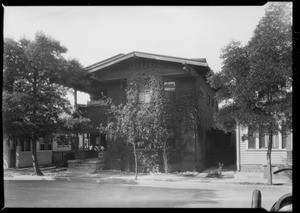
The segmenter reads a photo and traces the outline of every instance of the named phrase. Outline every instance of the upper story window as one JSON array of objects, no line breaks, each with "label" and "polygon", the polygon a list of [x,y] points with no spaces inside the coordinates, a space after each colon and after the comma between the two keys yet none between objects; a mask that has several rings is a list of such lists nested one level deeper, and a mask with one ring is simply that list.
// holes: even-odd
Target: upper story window
[{"label": "upper story window", "polygon": [[199,88],[199,96],[203,98],[204,98],[204,91],[202,87],[200,85]]},{"label": "upper story window", "polygon": [[210,105],[211,101],[211,97],[208,93],[207,95],[207,105]]},{"label": "upper story window", "polygon": [[151,95],[149,87],[148,89],[145,84],[139,84],[139,91],[138,95],[139,103],[150,103],[151,99]]},{"label": "upper story window", "polygon": [[175,81],[165,81],[164,84],[165,97],[167,101],[173,100],[175,97],[176,85]]}]

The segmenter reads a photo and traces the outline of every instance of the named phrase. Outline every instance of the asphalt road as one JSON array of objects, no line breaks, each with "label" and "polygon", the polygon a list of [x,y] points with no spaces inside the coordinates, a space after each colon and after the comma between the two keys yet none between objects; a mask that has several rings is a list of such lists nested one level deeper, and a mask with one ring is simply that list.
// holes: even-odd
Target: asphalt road
[{"label": "asphalt road", "polygon": [[249,208],[251,203],[252,190],[259,189],[262,191],[263,207],[269,210],[274,202],[283,194],[291,191],[291,188],[278,186],[271,187],[258,185],[256,186],[232,184],[213,184],[205,183],[195,188],[185,188],[171,187],[177,184],[173,183],[165,187],[160,185],[156,187],[151,186],[116,184],[102,184],[89,182],[71,181],[50,181],[42,180],[38,181],[20,180],[4,180],[5,207],[99,207],[182,207],[186,208],[190,207],[197,208]]}]

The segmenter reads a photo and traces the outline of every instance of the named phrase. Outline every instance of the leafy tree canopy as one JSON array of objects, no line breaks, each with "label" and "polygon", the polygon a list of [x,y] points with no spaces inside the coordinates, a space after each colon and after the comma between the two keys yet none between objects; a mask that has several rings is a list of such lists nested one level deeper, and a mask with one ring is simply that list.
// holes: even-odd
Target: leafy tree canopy
[{"label": "leafy tree canopy", "polygon": [[292,27],[291,4],[287,3],[270,3],[266,9],[265,14],[260,21],[256,28],[252,37],[247,45],[243,46],[237,41],[231,41],[227,46],[222,49],[221,59],[223,59],[223,65],[221,71],[212,75],[208,79],[209,84],[218,90],[216,97],[218,101],[224,104],[215,117],[218,127],[226,131],[234,131],[236,123],[237,122],[244,126],[252,126],[254,130],[262,129],[276,132],[279,128],[279,121],[283,121],[291,127],[292,105]]},{"label": "leafy tree canopy", "polygon": [[4,129],[5,133],[12,136],[36,133],[38,135],[44,135],[57,130],[61,123],[61,113],[70,113],[70,104],[66,97],[67,88],[63,86],[76,86],[78,81],[86,74],[79,62],[75,60],[66,60],[63,55],[68,50],[54,39],[42,33],[37,33],[34,40],[23,38],[17,42],[9,38],[4,39],[4,66],[3,75],[4,79],[3,86],[3,101]]}]

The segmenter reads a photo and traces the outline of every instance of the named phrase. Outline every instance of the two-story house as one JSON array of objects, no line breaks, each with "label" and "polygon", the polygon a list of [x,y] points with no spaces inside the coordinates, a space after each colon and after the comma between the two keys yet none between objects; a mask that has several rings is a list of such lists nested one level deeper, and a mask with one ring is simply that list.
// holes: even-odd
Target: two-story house
[{"label": "two-story house", "polygon": [[[215,94],[215,90],[209,87],[206,81],[206,75],[211,71],[205,59],[190,59],[160,55],[138,52],[133,52],[126,54],[120,54],[86,67],[91,84],[88,88],[83,88],[82,91],[90,94],[91,101],[85,106],[79,106],[79,108],[85,115],[91,119],[93,128],[79,134],[79,140],[78,144],[79,150],[95,150],[95,147],[102,146],[107,149],[107,143],[105,135],[100,134],[97,128],[100,123],[106,124],[106,119],[105,114],[98,101],[102,94],[111,98],[115,105],[126,102],[125,88],[127,79],[134,73],[141,70],[147,74],[157,72],[162,76],[166,90],[176,98],[180,98],[187,89],[192,92],[196,99],[197,110],[201,125],[197,130],[189,129],[181,132],[180,137],[174,138],[174,145],[175,147],[179,140],[184,140],[184,156],[181,162],[172,165],[172,171],[184,171],[201,170],[211,163],[206,161],[223,162],[231,158],[235,153],[234,147],[235,143],[233,143],[233,147],[229,136],[212,128],[213,120],[213,113],[218,110],[218,104],[214,98]],[[146,102],[151,99],[150,94],[142,85],[139,89],[139,101]],[[117,163],[110,163],[110,169],[119,169]],[[115,159],[109,159],[111,162]]]}]

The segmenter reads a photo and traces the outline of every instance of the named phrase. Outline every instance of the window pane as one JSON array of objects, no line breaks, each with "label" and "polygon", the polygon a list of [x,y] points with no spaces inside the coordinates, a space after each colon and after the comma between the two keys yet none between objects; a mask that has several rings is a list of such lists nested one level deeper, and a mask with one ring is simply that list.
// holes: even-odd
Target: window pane
[{"label": "window pane", "polygon": [[256,146],[255,141],[255,137],[251,136],[248,138],[248,148],[254,148],[255,150]]},{"label": "window pane", "polygon": [[150,103],[150,93],[146,92],[139,92],[139,102],[142,103]]},{"label": "window pane", "polygon": [[287,140],[286,138],[287,148],[290,149],[291,149],[292,145],[292,141],[290,140],[292,140],[291,135],[293,133],[289,133],[288,135],[287,133]]},{"label": "window pane", "polygon": [[269,136],[264,134],[263,132],[259,132],[259,148],[267,148],[268,140],[269,140]]},{"label": "window pane", "polygon": [[25,151],[25,147],[26,139],[22,138],[21,139],[21,151]]},{"label": "window pane", "polygon": [[211,99],[210,101],[210,95],[207,95],[207,105],[211,105],[210,104]]},{"label": "window pane", "polygon": [[204,97],[204,91],[202,87],[200,85],[199,88],[199,95],[202,97]]},{"label": "window pane", "polygon": [[275,148],[279,148],[279,136],[277,133],[273,138],[273,146],[271,147]]},{"label": "window pane", "polygon": [[284,126],[286,125],[282,126],[282,148],[285,149],[287,148],[287,135],[286,126]]},{"label": "window pane", "polygon": [[251,128],[250,126],[248,129],[249,133],[248,134],[248,148],[251,149],[255,149],[256,147],[256,141],[255,134],[254,134],[252,129]]},{"label": "window pane", "polygon": [[25,140],[26,144],[25,151],[31,151],[31,146],[30,145],[31,141],[28,139]]},{"label": "window pane", "polygon": [[175,82],[164,82],[164,90],[167,91],[175,91]]}]

